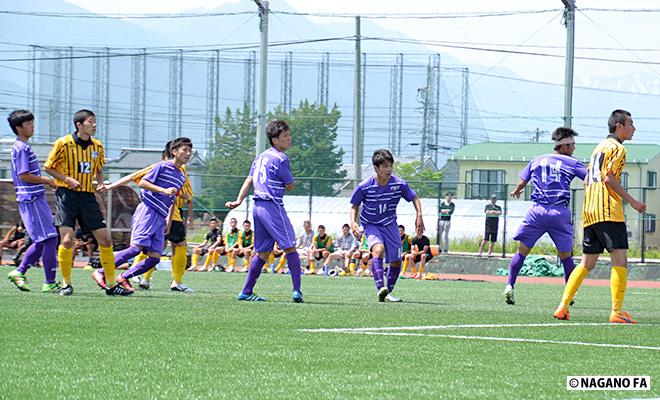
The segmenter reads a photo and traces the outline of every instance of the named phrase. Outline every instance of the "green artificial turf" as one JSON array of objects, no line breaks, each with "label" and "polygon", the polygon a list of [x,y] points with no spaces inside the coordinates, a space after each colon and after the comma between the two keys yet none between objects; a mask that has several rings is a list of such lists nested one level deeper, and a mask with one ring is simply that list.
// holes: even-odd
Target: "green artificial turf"
[{"label": "green artificial turf", "polygon": [[[500,337],[660,347],[660,289],[628,289],[625,308],[641,323],[635,326],[581,326],[577,323],[605,323],[610,313],[609,287],[582,287],[567,326],[513,327],[418,328],[432,325],[557,323],[551,316],[563,291],[560,285],[518,284],[515,307],[506,305],[501,298],[503,284],[481,282],[400,280],[395,294],[405,301],[398,304],[378,303],[372,278],[303,277],[304,304],[292,304],[290,276],[262,275],[255,292],[270,300],[261,304],[236,301],[246,275],[235,273],[188,273],[184,281],[197,292],[190,294],[170,292],[168,272],[157,271],[151,291],[138,291],[130,298],[109,298],[94,285],[88,271],[74,270],[75,295],[68,297],[40,293],[42,271],[29,271],[31,293],[20,292],[5,279],[10,268],[2,267],[0,289],[0,398],[15,399],[67,398],[140,399],[228,398],[235,399],[438,399],[442,398],[533,399],[647,398],[660,396],[660,350],[596,347],[567,344],[492,341],[439,335]],[[566,375],[650,375],[652,383],[651,391],[566,391]],[[406,336],[358,333],[310,332],[299,329],[332,328],[395,327],[414,327],[390,332]]]}]

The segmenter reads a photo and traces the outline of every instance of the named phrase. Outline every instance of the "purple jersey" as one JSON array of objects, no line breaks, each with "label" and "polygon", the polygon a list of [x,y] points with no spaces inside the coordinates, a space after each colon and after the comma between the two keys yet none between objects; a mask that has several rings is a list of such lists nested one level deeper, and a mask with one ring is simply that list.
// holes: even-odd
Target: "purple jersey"
[{"label": "purple jersey", "polygon": [[253,179],[254,193],[254,198],[264,200],[272,201],[279,205],[283,205],[283,197],[285,193],[285,186],[294,182],[290,167],[289,160],[286,154],[273,147],[271,147],[256,157],[252,164],[249,174]]},{"label": "purple jersey", "polygon": [[[162,188],[169,188],[174,187],[178,191],[183,187],[186,177],[182,170],[176,167],[172,161],[161,161],[156,164],[142,179]],[[141,194],[142,202],[146,205],[154,209],[163,216],[167,217],[169,210],[177,195],[166,195],[143,189]]]},{"label": "purple jersey", "polygon": [[396,222],[396,209],[399,202],[402,197],[409,202],[415,199],[416,195],[415,191],[410,187],[406,181],[392,174],[389,182],[382,186],[378,184],[377,178],[375,175],[362,181],[354,190],[350,202],[355,206],[363,205],[360,215],[360,221],[363,226],[369,224],[385,226]]},{"label": "purple jersey", "polygon": [[534,187],[531,198],[534,203],[544,205],[570,207],[570,185],[575,176],[583,180],[587,172],[585,166],[577,159],[570,156],[559,154],[546,154],[535,158],[530,162],[520,174],[520,178],[526,181],[531,181]]},{"label": "purple jersey", "polygon": [[41,176],[41,172],[38,160],[35,154],[29,144],[18,139],[13,143],[11,153],[12,171],[12,175],[16,196],[16,200],[20,202],[25,201],[31,201],[37,196],[46,193],[43,184],[35,184],[26,182],[20,179],[20,175],[24,173],[29,173],[36,176]]}]

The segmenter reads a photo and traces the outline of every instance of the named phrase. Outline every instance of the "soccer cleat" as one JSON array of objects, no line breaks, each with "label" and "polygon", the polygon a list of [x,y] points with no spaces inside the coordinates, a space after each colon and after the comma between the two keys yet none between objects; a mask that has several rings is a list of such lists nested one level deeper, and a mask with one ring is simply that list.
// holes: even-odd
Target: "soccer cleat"
[{"label": "soccer cleat", "polygon": [[293,302],[296,303],[303,303],[304,301],[302,292],[298,291],[293,291],[292,296]]},{"label": "soccer cleat", "polygon": [[554,318],[561,320],[570,320],[570,314],[569,309],[563,306],[561,304],[553,314]]},{"label": "soccer cleat", "polygon": [[378,296],[379,302],[384,302],[389,293],[389,290],[386,288],[388,287],[381,287],[378,292]]},{"label": "soccer cleat", "polygon": [[150,288],[150,281],[149,281],[145,279],[141,279],[138,284],[138,286],[140,289],[149,290]]},{"label": "soccer cleat", "polygon": [[56,283],[52,283],[48,284],[46,283],[42,285],[41,292],[44,293],[57,293],[61,290],[61,286],[59,282],[54,282]]},{"label": "soccer cleat", "polygon": [[117,286],[121,286],[124,289],[128,291],[133,292],[134,290],[128,279],[124,278],[121,275],[116,278],[116,280]]},{"label": "soccer cleat", "polygon": [[142,278],[141,276],[135,276],[130,279],[135,283],[138,284],[141,282]]},{"label": "soccer cleat", "polygon": [[59,294],[61,296],[69,296],[73,294],[74,290],[72,286],[71,285],[68,285],[64,286],[60,289]]},{"label": "soccer cleat", "polygon": [[84,266],[83,269],[84,270],[94,270],[94,267],[90,264],[88,264]]},{"label": "soccer cleat", "polygon": [[513,305],[515,305],[514,290],[514,289],[511,285],[507,285],[503,294],[506,304]]},{"label": "soccer cleat", "polygon": [[390,302],[401,302],[402,300],[393,296],[392,295],[388,293],[386,297],[385,295],[385,301]]},{"label": "soccer cleat", "polygon": [[17,270],[12,270],[8,275],[8,280],[14,284],[15,284],[17,288],[21,291],[30,291],[30,289],[27,285],[27,280],[24,274],[20,272]]},{"label": "soccer cleat", "polygon": [[254,294],[246,294],[242,292],[238,295],[237,299],[240,301],[256,301],[260,302],[261,301],[267,301],[266,298],[261,297],[253,293]]},{"label": "soccer cleat", "polygon": [[133,294],[134,292],[133,290],[129,290],[124,287],[120,284],[119,283],[114,286],[114,287],[106,289],[106,295],[111,296],[129,296]]},{"label": "soccer cleat", "polygon": [[98,271],[93,272],[91,276],[91,277],[97,284],[101,289],[105,290],[109,289],[105,279],[105,276],[102,274],[97,270]]},{"label": "soccer cleat", "polygon": [[176,284],[171,286],[171,290],[174,291],[187,293],[191,293],[195,291],[191,288],[190,288],[183,284]]},{"label": "soccer cleat", "polygon": [[621,314],[617,314],[614,312],[611,313],[609,320],[610,323],[633,324],[637,324],[637,321],[632,318],[627,312],[623,311],[622,310]]}]

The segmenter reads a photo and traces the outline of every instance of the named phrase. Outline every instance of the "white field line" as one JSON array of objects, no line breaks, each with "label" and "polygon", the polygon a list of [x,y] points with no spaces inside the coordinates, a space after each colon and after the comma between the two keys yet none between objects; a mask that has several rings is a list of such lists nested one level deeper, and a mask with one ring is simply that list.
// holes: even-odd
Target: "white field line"
[{"label": "white field line", "polygon": [[412,333],[404,332],[382,332],[364,331],[362,332],[342,332],[342,333],[374,335],[393,336],[410,336],[433,337],[473,340],[493,341],[514,342],[536,343],[545,344],[560,344],[586,346],[596,347],[617,348],[651,350],[660,351],[660,347],[645,346],[618,344],[596,343],[568,341],[561,341],[537,339],[517,338],[490,337],[484,336],[447,335],[439,334]]},{"label": "white field line", "polygon": [[577,326],[606,326],[621,325],[623,324],[599,323],[568,323],[541,323],[519,324],[474,324],[452,325],[409,326],[393,327],[377,327],[355,328],[319,328],[297,329],[301,332],[327,332],[348,333],[357,332],[406,331],[433,330],[475,328],[506,328],[529,327],[564,327],[568,326],[572,327]]}]

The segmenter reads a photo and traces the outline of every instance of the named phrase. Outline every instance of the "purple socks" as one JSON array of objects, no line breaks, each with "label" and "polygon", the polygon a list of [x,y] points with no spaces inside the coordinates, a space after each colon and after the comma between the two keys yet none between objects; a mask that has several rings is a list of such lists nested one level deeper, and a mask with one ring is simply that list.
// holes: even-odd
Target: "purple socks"
[{"label": "purple socks", "polygon": [[379,291],[384,285],[384,278],[383,259],[375,257],[372,260],[372,272],[376,287]]},{"label": "purple socks", "polygon": [[29,246],[24,255],[20,265],[17,270],[23,274],[25,274],[31,265],[38,263],[39,259],[42,258],[45,277],[45,283],[50,284],[55,282],[57,263],[57,238],[52,237],[41,242],[35,243]]},{"label": "purple socks", "polygon": [[[245,285],[242,291],[243,294],[249,295],[253,293],[253,289],[261,273],[262,269],[266,262],[258,256],[254,256],[251,260],[246,280]],[[291,271],[292,279],[294,279],[294,271]],[[289,269],[291,270],[291,265],[289,265]],[[288,255],[286,260],[289,260]]]},{"label": "purple socks", "polygon": [[145,273],[156,266],[160,262],[160,258],[157,258],[149,256],[148,258],[132,266],[129,270],[124,272],[120,276],[125,279],[129,279],[135,276],[141,275]]},{"label": "purple socks", "polygon": [[293,291],[300,291],[301,285],[301,267],[300,258],[297,252],[295,251],[291,253],[285,255],[287,261],[288,267],[291,275],[293,287]]},{"label": "purple socks", "polygon": [[560,259],[563,266],[564,270],[564,275],[565,283],[567,283],[570,276],[575,267],[574,262],[572,256],[570,256],[564,259]]},{"label": "purple socks", "polygon": [[519,273],[524,263],[525,257],[518,253],[516,253],[513,257],[510,263],[509,269],[508,284],[512,287],[514,287]]}]

